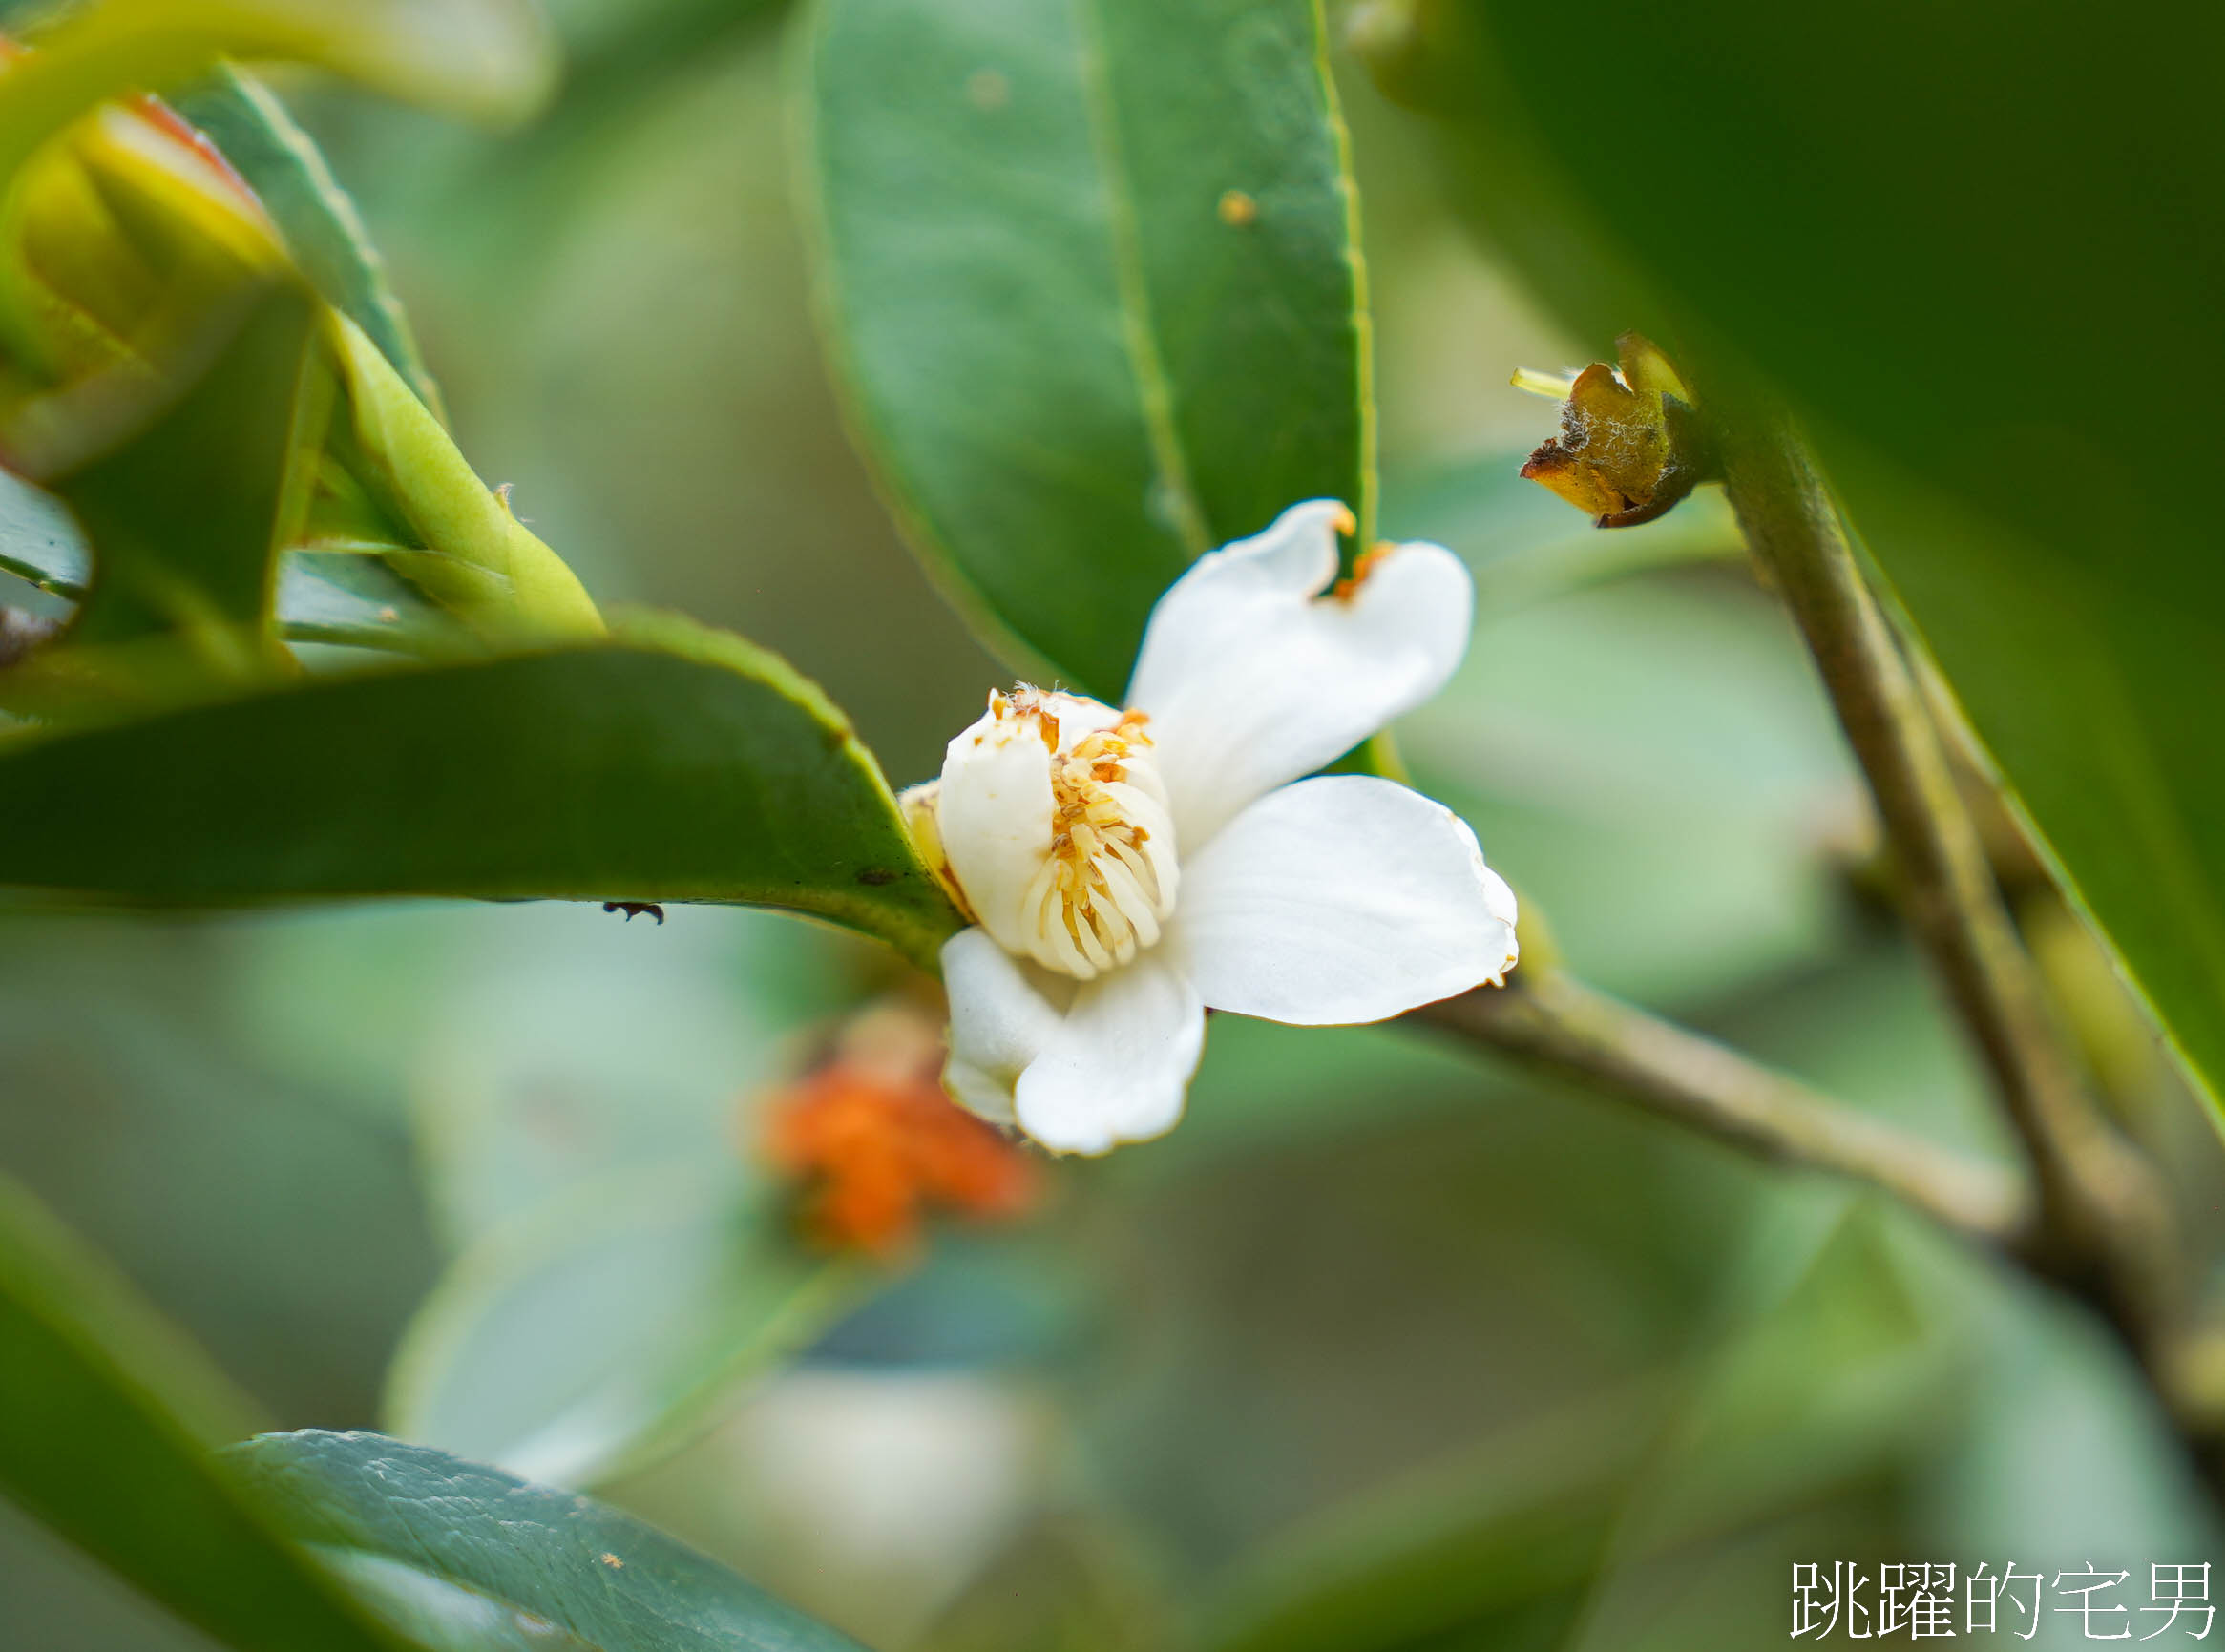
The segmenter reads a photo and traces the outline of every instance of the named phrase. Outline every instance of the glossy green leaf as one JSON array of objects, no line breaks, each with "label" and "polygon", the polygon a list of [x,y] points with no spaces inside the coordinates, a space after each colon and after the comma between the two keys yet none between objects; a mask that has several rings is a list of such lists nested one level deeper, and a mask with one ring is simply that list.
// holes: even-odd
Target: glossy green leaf
[{"label": "glossy green leaf", "polygon": [[238,315],[218,329],[229,335],[206,369],[195,371],[176,402],[109,450],[50,481],[85,528],[94,550],[90,585],[64,640],[70,646],[98,647],[172,635],[243,650],[249,658],[223,663],[246,674],[274,665],[278,653],[273,623],[278,558],[286,535],[294,461],[304,427],[329,407],[330,382],[306,358],[314,318],[310,295],[288,282],[242,295]]},{"label": "glossy green leaf", "polygon": [[1298,499],[1338,496],[1372,517],[1372,403],[1349,182],[1313,0],[832,0],[817,9],[808,85],[827,319],[860,435],[922,554],[1020,667],[1047,667],[1090,693],[1118,697],[1152,602],[1198,553],[1258,529]]},{"label": "glossy green leaf", "polygon": [[376,1434],[310,1432],[261,1436],[224,1453],[241,1480],[297,1536],[339,1565],[362,1586],[423,1614],[429,1627],[443,1621],[462,1625],[462,1645],[556,1645],[609,1652],[857,1652],[854,1642],[783,1604],[717,1564],[637,1520],[591,1500]]},{"label": "glossy green leaf", "polygon": [[325,299],[361,327],[422,400],[436,408],[439,401],[404,311],[352,200],[339,185],[322,153],[269,89],[254,77],[227,64],[209,81],[172,99],[181,114],[210,138],[265,205],[304,275]]},{"label": "glossy green leaf", "polygon": [[291,640],[405,652],[422,652],[463,639],[461,626],[419,591],[374,557],[357,553],[303,550],[286,554],[280,563],[277,606],[281,634]]},{"label": "glossy green leaf", "polygon": [[[305,170],[306,141],[287,146],[276,105],[217,107],[294,231],[290,241],[341,306],[323,318],[345,391],[342,419],[330,420],[332,387],[322,366],[303,378],[324,404],[298,424],[292,454],[318,453],[331,436],[343,461],[290,468],[299,501],[278,543],[289,543],[329,483],[353,495],[368,485],[408,535],[348,533],[485,637],[596,636],[604,624],[574,574],[478,480],[429,407],[403,335],[329,179]],[[429,73],[436,92],[451,74],[478,86],[475,54],[498,59],[499,75],[536,77],[545,66],[526,11],[505,4],[337,6],[311,0],[214,0],[187,6],[112,0],[71,15],[10,68],[10,99],[0,115],[0,178],[104,98],[210,75],[226,51],[301,57],[380,82]],[[98,272],[111,250],[152,239],[160,303],[114,340],[93,326],[112,353],[147,355],[181,379],[196,366],[194,331],[242,280],[287,262],[267,223],[213,177],[182,182],[177,156],[162,161],[128,143],[109,143],[91,178],[105,213],[69,213],[70,189],[55,183],[63,228],[33,224],[84,260],[73,286],[99,289]],[[73,316],[72,291],[50,291],[16,248],[0,274],[0,319],[14,355],[51,374],[74,358],[56,318]],[[68,464],[43,455],[44,446],[82,447],[95,387],[63,386],[51,400],[11,413],[10,462],[41,481],[63,475]],[[136,489],[143,511],[158,520],[178,514],[161,490]],[[131,190],[148,196],[155,212],[135,210]],[[204,408],[195,428],[224,427]]]},{"label": "glossy green leaf", "polygon": [[2225,138],[2205,76],[2225,45],[2225,12],[2139,5],[2097,30],[2082,13],[1986,0],[1943,10],[1905,0],[1850,10],[1721,0],[1666,10],[1622,0],[1586,11],[1583,30],[1630,72],[1570,98],[1567,17],[1508,0],[1460,0],[1417,11],[1428,27],[1384,65],[1388,81],[1450,117],[1463,193],[1545,299],[1598,344],[1632,324],[1770,377],[1809,419],[1870,552],[2074,889],[2213,1097],[2225,1085],[2225,706],[2215,682],[2225,646],[2225,558],[2203,478],[2215,465],[2225,345],[2215,300],[2225,263]]},{"label": "glossy green leaf", "polygon": [[9,471],[0,469],[0,569],[47,593],[73,600],[81,598],[90,581],[91,556],[81,530],[62,503]]},{"label": "glossy green leaf", "polygon": [[0,1492],[187,1619],[243,1652],[396,1652],[397,1646],[307,1555],[279,1535],[219,1466],[213,1448],[253,1427],[251,1409],[206,1359],[14,1183],[0,1179]]},{"label": "glossy green leaf", "polygon": [[[404,651],[418,650],[459,639],[457,625],[420,593],[372,556],[357,553],[295,550],[280,559],[276,600],[281,635],[292,640]],[[74,601],[82,597],[89,582],[92,556],[78,527],[59,502],[9,473],[0,471],[0,569],[44,592]]]},{"label": "glossy green leaf", "polygon": [[0,865],[9,882],[91,899],[201,905],[372,895],[713,901],[787,907],[876,935],[925,961],[959,920],[915,857],[879,769],[837,710],[782,661],[737,638],[651,616],[606,642],[321,680],[302,687],[69,733],[23,731],[0,745]]}]

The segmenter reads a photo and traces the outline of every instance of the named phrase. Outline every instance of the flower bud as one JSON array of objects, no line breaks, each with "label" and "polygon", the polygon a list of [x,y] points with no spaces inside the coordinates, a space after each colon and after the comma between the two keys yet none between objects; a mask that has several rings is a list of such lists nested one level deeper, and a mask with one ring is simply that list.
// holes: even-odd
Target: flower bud
[{"label": "flower bud", "polygon": [[[37,148],[6,184],[0,218],[0,450],[12,469],[45,482],[124,438],[157,412],[206,353],[209,332],[236,321],[242,293],[291,274],[283,241],[252,193],[211,148],[158,101],[143,98],[100,105]],[[12,48],[0,61],[0,95],[23,58]]]},{"label": "flower bud", "polygon": [[[1717,472],[1713,454],[1688,389],[1659,348],[1634,331],[1618,340],[1620,372],[1601,363],[1590,364],[1567,387],[1560,435],[1539,446],[1520,471],[1593,516],[1600,528],[1634,526],[1658,518]],[[1515,383],[1528,388],[1520,373]]]},{"label": "flower bud", "polygon": [[38,54],[9,45],[0,51],[0,98],[14,89],[53,115],[50,130],[24,119],[0,146],[0,464],[64,493],[68,477],[103,454],[122,450],[180,400],[215,359],[260,289],[289,285],[314,305],[319,323],[304,378],[339,390],[304,403],[285,463],[287,513],[273,526],[276,544],[337,544],[375,554],[483,636],[598,636],[603,622],[575,575],[472,471],[435,414],[351,321],[312,295],[277,228],[251,189],[201,135],[149,96],[97,104],[72,118],[67,94],[83,94],[83,67],[61,47]]}]

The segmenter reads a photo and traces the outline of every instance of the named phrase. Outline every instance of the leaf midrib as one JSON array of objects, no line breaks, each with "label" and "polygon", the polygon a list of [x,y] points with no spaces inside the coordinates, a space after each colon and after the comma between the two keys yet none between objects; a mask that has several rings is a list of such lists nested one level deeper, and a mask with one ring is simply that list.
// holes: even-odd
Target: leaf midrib
[{"label": "leaf midrib", "polygon": [[1147,445],[1172,505],[1175,530],[1192,558],[1213,548],[1215,539],[1191,475],[1174,415],[1175,393],[1159,350],[1144,261],[1140,218],[1120,138],[1110,79],[1109,53],[1100,0],[1071,0],[1075,40],[1092,152],[1103,179],[1107,232],[1111,246],[1123,345],[1136,387]]}]

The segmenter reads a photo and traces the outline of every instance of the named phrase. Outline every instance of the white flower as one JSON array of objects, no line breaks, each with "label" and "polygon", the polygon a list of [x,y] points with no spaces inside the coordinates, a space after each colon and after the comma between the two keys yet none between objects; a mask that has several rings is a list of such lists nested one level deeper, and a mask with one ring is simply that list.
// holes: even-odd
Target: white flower
[{"label": "white flower", "polygon": [[1162,596],[1149,622],[1123,712],[1081,697],[1023,687],[991,697],[989,712],[950,743],[940,780],[907,795],[915,833],[975,918],[941,952],[952,1014],[946,1086],[965,1105],[1060,1151],[1098,1153],[1171,1128],[1201,1054],[1207,1007],[1299,1025],[1370,1023],[1503,977],[1517,959],[1514,895],[1485,865],[1473,832],[1445,807],[1388,780],[1352,775],[1304,779],[1437,691],[1459,664],[1469,636],[1473,587],[1461,563],[1442,547],[1418,543],[1381,548],[1327,596],[1351,513],[1333,500],[1295,505],[1262,533],[1204,556]]}]

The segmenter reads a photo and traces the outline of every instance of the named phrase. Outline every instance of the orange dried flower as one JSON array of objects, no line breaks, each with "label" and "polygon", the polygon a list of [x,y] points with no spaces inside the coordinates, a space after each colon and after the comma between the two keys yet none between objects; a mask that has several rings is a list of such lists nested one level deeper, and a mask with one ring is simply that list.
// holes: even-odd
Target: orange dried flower
[{"label": "orange dried flower", "polygon": [[807,1226],[813,1240],[832,1249],[863,1251],[892,1261],[916,1246],[927,1212],[936,1208],[978,1221],[1010,1220],[1033,1206],[1039,1190],[1039,1167],[1023,1149],[948,1099],[939,1080],[943,1051],[937,1024],[910,1004],[888,1003],[867,1011],[848,1023],[826,1061],[766,1099],[762,1150],[772,1164],[805,1189]]}]

